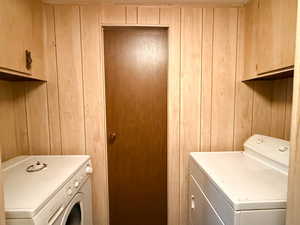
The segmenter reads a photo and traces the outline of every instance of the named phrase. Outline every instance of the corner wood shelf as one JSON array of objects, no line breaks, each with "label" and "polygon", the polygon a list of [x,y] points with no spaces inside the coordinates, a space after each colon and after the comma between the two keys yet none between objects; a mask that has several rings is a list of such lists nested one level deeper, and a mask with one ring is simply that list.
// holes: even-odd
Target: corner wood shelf
[{"label": "corner wood shelf", "polygon": [[17,71],[9,70],[2,68],[0,68],[0,80],[15,81],[35,81],[46,82],[46,80],[45,79],[34,76],[32,76],[29,74],[21,73]]},{"label": "corner wood shelf", "polygon": [[282,69],[268,72],[263,74],[259,74],[251,77],[245,78],[247,79],[242,80],[242,82],[245,82],[259,80],[273,80],[286,78],[291,77],[293,77],[294,71],[294,66],[290,66]]}]

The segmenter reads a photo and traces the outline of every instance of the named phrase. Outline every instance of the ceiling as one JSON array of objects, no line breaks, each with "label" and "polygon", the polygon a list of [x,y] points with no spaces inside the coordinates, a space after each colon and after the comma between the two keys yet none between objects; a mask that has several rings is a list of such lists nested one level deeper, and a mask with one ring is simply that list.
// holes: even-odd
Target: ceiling
[{"label": "ceiling", "polygon": [[202,3],[223,4],[242,4],[248,1],[246,0],[43,0],[43,2],[50,3],[60,4],[71,3],[105,3],[126,4],[192,4]]}]

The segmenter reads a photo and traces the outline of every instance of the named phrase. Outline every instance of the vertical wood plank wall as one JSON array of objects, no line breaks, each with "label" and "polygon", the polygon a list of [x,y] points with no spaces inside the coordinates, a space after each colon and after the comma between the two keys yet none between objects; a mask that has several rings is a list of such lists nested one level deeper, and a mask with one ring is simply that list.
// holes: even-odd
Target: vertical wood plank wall
[{"label": "vertical wood plank wall", "polygon": [[218,151],[241,150],[243,142],[252,134],[257,133],[289,139],[292,92],[292,78],[278,81],[259,81],[248,83],[241,82],[244,72],[244,8],[230,8],[159,6],[117,5],[96,6],[92,5],[44,5],[45,33],[45,72],[48,79],[48,83],[29,83],[0,81],[0,124],[6,129],[1,129],[0,134],[3,161],[21,154],[90,154],[94,164],[93,186],[94,200],[94,225],[108,225],[106,157],[105,99],[103,57],[103,42],[100,24],[121,25],[170,25],[169,34],[168,121],[168,197],[169,201],[168,220],[169,225],[187,225],[188,189],[188,154],[192,151]]}]

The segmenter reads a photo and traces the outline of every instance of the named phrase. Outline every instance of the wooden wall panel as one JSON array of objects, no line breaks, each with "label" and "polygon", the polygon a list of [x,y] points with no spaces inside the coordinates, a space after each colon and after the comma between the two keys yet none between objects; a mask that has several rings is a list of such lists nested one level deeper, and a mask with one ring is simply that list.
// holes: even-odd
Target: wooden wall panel
[{"label": "wooden wall panel", "polygon": [[270,131],[271,129],[270,135],[274,137],[280,138],[284,138],[285,134],[285,125],[286,109],[287,89],[287,79],[283,79],[285,80],[277,80],[273,81],[273,92],[272,101],[271,118],[272,118]]},{"label": "wooden wall panel", "polygon": [[180,217],[181,221],[180,224],[185,224],[188,219],[188,185],[189,181],[188,172],[188,166],[189,152],[200,151],[200,114],[201,92],[201,65],[202,61],[201,57],[202,35],[202,8],[191,8],[187,7],[182,9],[181,16],[181,93],[180,128],[180,148],[181,152],[180,163],[180,188],[181,193],[180,202],[181,206]]},{"label": "wooden wall panel", "polygon": [[2,149],[2,156],[3,160],[6,160],[14,157],[18,155],[17,149],[16,136],[16,127],[14,113],[14,109],[13,92],[12,87],[10,83],[5,81],[0,81],[0,125],[1,123],[0,137]]},{"label": "wooden wall panel", "polygon": [[62,146],[63,154],[85,154],[85,142],[84,113],[82,73],[82,56],[80,34],[80,25],[79,6],[55,6],[55,16],[57,56],[58,75],[59,95],[60,111]]},{"label": "wooden wall panel", "polygon": [[235,97],[236,67],[237,39],[237,8],[229,8],[227,9],[215,9],[214,16],[214,30],[213,67],[212,105],[211,134],[211,150],[216,151],[233,150],[234,113],[235,102],[234,97]]},{"label": "wooden wall panel", "polygon": [[159,24],[160,19],[159,14],[159,10],[161,10],[157,7],[156,7],[140,6],[142,7],[138,7],[138,24],[148,25],[148,24],[152,25],[156,25]]},{"label": "wooden wall panel", "polygon": [[23,82],[15,82],[11,83],[13,90],[14,115],[15,119],[16,135],[16,141],[18,154],[23,155],[28,155],[29,153],[29,144],[28,135],[27,116],[25,88],[25,87]]},{"label": "wooden wall panel", "polygon": [[94,170],[93,177],[93,204],[94,224],[108,224],[109,222],[107,204],[108,206],[107,174],[107,165],[106,146],[105,142],[106,138],[106,133],[105,118],[103,113],[105,109],[103,101],[104,101],[104,78],[102,68],[102,61],[100,58],[102,47],[100,44],[100,33],[98,13],[98,7],[92,6],[80,6],[81,18],[81,31],[83,78],[83,88],[85,119],[85,131],[86,153],[87,154],[91,155]]},{"label": "wooden wall panel", "polygon": [[26,113],[24,85],[20,87],[19,82],[14,82],[0,81],[0,123],[2,128],[0,132],[0,141],[2,148],[2,160],[7,160],[22,154],[29,154]]},{"label": "wooden wall panel", "polygon": [[272,97],[273,89],[272,82],[268,81],[256,81],[254,85],[254,90],[253,111],[252,132],[252,134],[259,134],[270,135],[271,131],[271,123],[272,101]]},{"label": "wooden wall panel", "polygon": [[252,133],[253,134],[259,134],[268,135],[284,139],[289,140],[291,118],[292,98],[292,87],[293,81],[291,78],[272,81],[255,81],[253,88],[254,92],[253,103]]},{"label": "wooden wall panel", "polygon": [[[0,223],[1,225],[5,225],[6,224],[5,219],[5,214],[4,203],[3,186],[3,182],[2,171],[0,171]],[[2,160],[1,156],[2,150],[1,145],[0,147],[0,167],[1,169],[1,164]]]},{"label": "wooden wall panel", "polygon": [[299,128],[300,120],[300,12],[300,4],[298,4],[297,11],[298,11],[297,20],[296,48],[295,55],[295,67],[294,76],[293,99],[292,119],[291,128],[291,141],[290,164],[289,172],[288,195],[287,214],[286,221],[286,225],[298,225],[300,220],[300,215],[299,211],[300,205],[300,153],[300,126]]},{"label": "wooden wall panel", "polygon": [[124,24],[126,20],[126,8],[125,6],[107,5],[103,5],[101,9],[101,22],[107,24]]},{"label": "wooden wall panel", "polygon": [[47,100],[48,104],[49,136],[51,154],[61,154],[62,152],[61,134],[60,119],[60,114],[58,82],[58,78],[56,50],[55,24],[54,17],[54,7],[49,5],[44,6],[45,33],[44,43],[45,45],[45,53],[44,51],[45,62],[44,71],[47,78]]},{"label": "wooden wall panel", "polygon": [[126,9],[126,24],[137,24],[138,20],[138,13],[137,9],[138,10],[136,6],[127,6]]},{"label": "wooden wall panel", "polygon": [[47,92],[45,83],[35,82],[26,82],[26,101],[27,121],[28,127],[29,149],[31,154],[46,155],[50,153],[49,132],[48,121]]},{"label": "wooden wall panel", "polygon": [[239,150],[239,151],[243,149],[243,144],[246,140],[251,134],[252,113],[253,109],[253,92],[252,88],[253,84],[240,82],[243,80],[245,71],[244,70],[244,52],[245,32],[245,10],[246,9],[242,8],[238,10],[238,31],[237,40],[238,38],[237,47],[236,75],[235,90],[235,98],[234,121],[233,149],[234,150]]},{"label": "wooden wall panel", "polygon": [[180,23],[180,8],[162,8],[160,11],[160,24],[169,24],[169,34],[168,32],[169,45],[168,90],[168,164],[168,199],[172,199],[172,202],[168,204],[168,224],[173,225],[180,225],[180,198],[179,200],[180,188],[179,184],[180,182],[180,151],[179,146],[180,134],[179,130],[180,124],[180,29],[181,31]]},{"label": "wooden wall panel", "polygon": [[287,97],[286,104],[285,126],[284,139],[288,140],[290,139],[291,119],[292,113],[292,109],[293,91],[293,78],[289,78],[288,80],[287,87]]},{"label": "wooden wall panel", "polygon": [[201,144],[200,151],[211,151],[211,132],[212,100],[212,88],[213,66],[212,68],[213,62],[213,49],[214,21],[214,8],[204,8],[203,11],[203,34],[202,57],[203,61],[202,68],[202,84],[201,91],[202,89],[201,98]]}]

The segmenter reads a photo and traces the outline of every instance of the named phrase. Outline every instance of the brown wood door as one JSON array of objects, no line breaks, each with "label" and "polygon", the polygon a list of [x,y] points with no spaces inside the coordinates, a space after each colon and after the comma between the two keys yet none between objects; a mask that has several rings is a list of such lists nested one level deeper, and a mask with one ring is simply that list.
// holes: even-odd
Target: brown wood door
[{"label": "brown wood door", "polygon": [[168,37],[166,29],[158,28],[104,28],[104,44],[106,87],[107,132],[108,136],[108,167],[110,214],[110,225],[167,225],[167,76],[168,54]]}]

